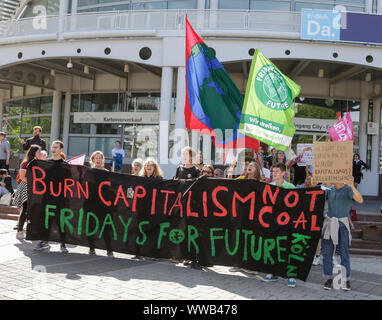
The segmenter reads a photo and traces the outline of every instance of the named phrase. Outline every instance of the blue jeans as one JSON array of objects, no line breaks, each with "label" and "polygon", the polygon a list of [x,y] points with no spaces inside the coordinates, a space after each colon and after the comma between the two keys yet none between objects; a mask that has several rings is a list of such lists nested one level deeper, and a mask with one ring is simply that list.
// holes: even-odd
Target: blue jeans
[{"label": "blue jeans", "polygon": [[[345,225],[340,223],[338,235],[338,244],[337,246],[339,249],[341,260],[341,265],[345,267],[346,271],[347,280],[349,280],[351,272],[350,268],[349,245],[349,233]],[[322,239],[322,246],[323,266],[324,276],[331,278],[333,275],[333,261],[334,245],[331,239],[327,240],[328,239]]]}]

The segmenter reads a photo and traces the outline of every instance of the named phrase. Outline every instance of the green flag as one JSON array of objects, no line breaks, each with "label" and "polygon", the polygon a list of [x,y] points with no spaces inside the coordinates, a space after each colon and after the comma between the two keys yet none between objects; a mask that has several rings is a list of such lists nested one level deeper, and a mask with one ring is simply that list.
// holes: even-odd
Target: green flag
[{"label": "green flag", "polygon": [[295,132],[295,127],[292,121],[295,114],[293,103],[293,99],[299,94],[301,87],[280,72],[276,66],[256,49],[252,63],[246,91],[245,99],[241,117],[239,132],[263,142],[280,150],[287,151]]}]

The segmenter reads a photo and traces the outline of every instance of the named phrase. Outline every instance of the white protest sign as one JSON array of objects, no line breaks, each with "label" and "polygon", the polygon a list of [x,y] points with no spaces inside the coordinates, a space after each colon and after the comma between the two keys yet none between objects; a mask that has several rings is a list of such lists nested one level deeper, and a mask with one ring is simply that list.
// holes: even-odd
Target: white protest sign
[{"label": "white protest sign", "polygon": [[309,147],[311,147],[311,150],[306,151],[303,156],[300,162],[298,162],[298,166],[314,165],[313,164],[313,144],[297,144],[297,155],[298,155],[302,152],[304,148]]}]

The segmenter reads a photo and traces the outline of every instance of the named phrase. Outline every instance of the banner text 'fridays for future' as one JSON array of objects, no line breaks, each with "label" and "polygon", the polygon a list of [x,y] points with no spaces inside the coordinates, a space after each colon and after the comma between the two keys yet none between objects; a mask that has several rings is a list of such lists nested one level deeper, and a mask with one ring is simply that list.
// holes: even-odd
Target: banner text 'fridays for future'
[{"label": "banner text 'fridays for future'", "polygon": [[118,252],[158,258],[179,258],[196,261],[203,265],[215,265],[236,266],[286,277],[294,277],[306,281],[320,236],[323,219],[324,195],[322,190],[318,188],[287,190],[255,181],[207,178],[203,177],[196,180],[163,180],[132,176],[78,166],[35,160],[28,166],[28,212],[30,219],[27,230],[27,240],[47,240],[111,250]]}]

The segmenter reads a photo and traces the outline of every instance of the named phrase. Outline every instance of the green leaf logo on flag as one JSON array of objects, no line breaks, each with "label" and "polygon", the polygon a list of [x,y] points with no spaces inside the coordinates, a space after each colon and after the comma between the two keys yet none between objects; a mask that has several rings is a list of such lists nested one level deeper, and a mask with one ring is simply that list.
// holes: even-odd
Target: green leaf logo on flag
[{"label": "green leaf logo on flag", "polygon": [[294,116],[293,100],[299,93],[301,88],[289,78],[282,74],[274,64],[256,49],[252,63],[246,93],[239,131],[244,134],[284,151],[288,149],[295,132],[295,128],[292,120]]}]

